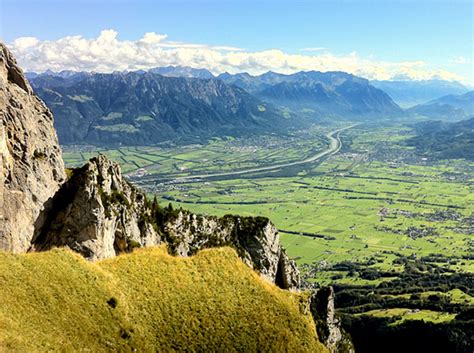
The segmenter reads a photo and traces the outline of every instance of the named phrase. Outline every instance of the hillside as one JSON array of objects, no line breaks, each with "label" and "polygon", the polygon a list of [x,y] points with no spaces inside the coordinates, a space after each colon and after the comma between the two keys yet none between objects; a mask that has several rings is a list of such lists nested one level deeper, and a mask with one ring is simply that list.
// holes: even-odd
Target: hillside
[{"label": "hillside", "polygon": [[415,125],[415,131],[417,135],[406,142],[409,146],[414,146],[419,154],[425,155],[429,158],[440,159],[463,158],[474,160],[474,118],[453,123],[446,123],[439,121],[431,121],[419,123]]},{"label": "hillside", "polygon": [[415,81],[411,80],[392,80],[380,81],[374,80],[369,82],[371,85],[384,91],[399,105],[404,108],[409,108],[419,104],[422,104],[446,95],[457,95],[466,93],[469,89],[458,82],[454,82],[441,80],[431,79],[433,80],[419,80]]},{"label": "hillside", "polygon": [[139,145],[154,144],[169,140],[193,142],[212,137],[230,135],[234,136],[264,132],[276,131],[286,123],[283,117],[274,109],[241,89],[227,85],[220,80],[167,77],[151,73],[116,73],[112,74],[93,74],[86,76],[80,74],[69,77],[40,76],[32,81],[36,92],[52,110],[55,116],[55,124],[61,144],[84,143],[105,145],[112,144]]},{"label": "hillside", "polygon": [[294,109],[306,108],[314,111],[316,116],[335,116],[347,118],[351,117],[355,118],[384,117],[394,117],[402,115],[402,111],[385,92],[372,86],[368,80],[343,72],[325,72],[311,71],[305,72],[301,71],[290,75],[268,72],[259,76],[252,76],[246,73],[233,75],[229,74],[222,74],[217,77],[225,82],[242,88],[255,95],[265,101],[277,105],[288,106]]},{"label": "hillside", "polygon": [[474,91],[470,91],[461,95],[447,95],[423,104],[418,105],[408,110],[410,114],[428,117],[432,119],[439,119],[450,120],[450,121],[466,119],[474,114]]},{"label": "hillside", "polygon": [[60,351],[183,351],[278,351],[323,352],[327,351],[316,339],[314,323],[309,313],[307,293],[290,293],[266,282],[240,261],[235,251],[227,248],[205,250],[190,258],[179,258],[168,255],[164,247],[140,250],[134,253],[91,264],[69,250],[55,250],[47,252],[18,255],[0,253],[0,328],[0,351],[26,351],[31,352]]}]

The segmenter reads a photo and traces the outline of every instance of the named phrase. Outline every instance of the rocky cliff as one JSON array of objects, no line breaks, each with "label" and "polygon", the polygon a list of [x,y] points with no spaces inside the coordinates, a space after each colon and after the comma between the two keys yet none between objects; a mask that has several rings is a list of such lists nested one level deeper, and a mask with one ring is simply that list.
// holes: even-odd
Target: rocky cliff
[{"label": "rocky cliff", "polygon": [[135,248],[155,245],[166,242],[171,253],[180,256],[189,256],[204,248],[220,246],[230,246],[236,249],[244,262],[267,279],[286,289],[299,287],[299,273],[293,261],[289,259],[280,243],[278,232],[267,218],[230,216],[220,217],[196,215],[184,210],[176,210],[160,207],[156,202],[149,202],[144,194],[123,179],[119,165],[101,155],[90,160],[84,167],[69,171],[70,176],[51,200],[51,207],[41,232],[36,235],[32,242],[31,250],[46,250],[56,247],[66,246],[80,253],[91,261],[115,256],[121,253],[130,252]]},{"label": "rocky cliff", "polygon": [[162,233],[170,246],[171,251],[181,256],[188,256],[194,254],[200,249],[218,246],[230,246],[235,248],[242,260],[266,278],[284,289],[298,288],[300,284],[299,272],[294,261],[289,259],[280,242],[279,235],[275,227],[266,217],[244,217],[229,215],[219,218],[218,217],[197,215],[183,210],[178,211],[168,211],[168,215],[162,224]]},{"label": "rocky cliff", "polygon": [[29,248],[31,240],[41,228],[49,207],[49,201],[65,179],[64,167],[61,152],[53,125],[53,117],[50,111],[41,100],[36,97],[16,61],[4,45],[0,43],[0,177],[0,249],[15,252],[24,252]]},{"label": "rocky cliff", "polygon": [[336,310],[334,305],[335,295],[334,291],[332,287],[323,287],[325,288],[314,289],[310,301],[310,309],[317,328],[318,337],[332,353],[354,353],[355,351],[354,347],[349,335],[342,329],[340,320],[336,314]]},{"label": "rocky cliff", "polygon": [[33,240],[32,249],[37,250],[45,250],[55,247],[66,246],[84,255],[87,259],[96,260],[115,256],[124,252],[130,252],[136,247],[156,245],[162,242],[160,237],[151,224],[143,221],[150,211],[146,206],[145,196],[122,178],[120,167],[103,156],[91,159],[83,168],[70,170],[71,177],[60,189],[53,198],[51,210],[47,218],[45,226],[40,234]]}]

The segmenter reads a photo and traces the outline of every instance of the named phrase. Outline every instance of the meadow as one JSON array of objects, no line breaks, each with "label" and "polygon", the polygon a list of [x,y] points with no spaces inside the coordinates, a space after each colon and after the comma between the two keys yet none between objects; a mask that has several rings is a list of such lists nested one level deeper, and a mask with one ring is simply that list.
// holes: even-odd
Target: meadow
[{"label": "meadow", "polygon": [[67,249],[56,249],[46,252],[22,254],[0,253],[0,328],[0,352],[86,351],[93,352],[210,351],[279,351],[327,352],[326,348],[316,339],[314,322],[307,307],[308,293],[293,293],[280,289],[264,280],[241,261],[234,250],[226,248],[204,250],[192,257],[182,258],[169,255],[165,246],[138,250],[137,251],[107,260],[91,263]]}]

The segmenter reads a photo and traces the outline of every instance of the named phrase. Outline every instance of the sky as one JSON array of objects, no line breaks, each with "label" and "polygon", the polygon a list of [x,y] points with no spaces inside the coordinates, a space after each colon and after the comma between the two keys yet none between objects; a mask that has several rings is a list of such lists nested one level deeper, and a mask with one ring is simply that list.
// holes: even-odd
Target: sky
[{"label": "sky", "polygon": [[13,51],[21,65],[28,71],[60,70],[65,69],[110,72],[116,70],[132,70],[171,65],[182,65],[207,68],[215,74],[227,71],[233,73],[246,71],[252,74],[259,74],[270,70],[286,74],[302,70],[345,71],[371,79],[427,79],[436,78],[459,81],[472,86],[474,82],[473,55],[474,26],[473,22],[474,2],[470,0],[335,0],[331,1],[235,0],[177,0],[171,1],[149,0],[0,0],[0,37]]}]

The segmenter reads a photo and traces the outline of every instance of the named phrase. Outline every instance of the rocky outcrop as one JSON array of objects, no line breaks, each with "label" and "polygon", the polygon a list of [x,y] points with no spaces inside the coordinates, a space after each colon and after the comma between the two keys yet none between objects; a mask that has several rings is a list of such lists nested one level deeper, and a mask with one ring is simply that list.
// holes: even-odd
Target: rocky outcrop
[{"label": "rocky outcrop", "polygon": [[144,194],[123,179],[119,165],[102,155],[90,160],[84,167],[70,171],[70,179],[64,183],[51,201],[51,207],[42,230],[33,240],[31,250],[47,250],[53,247],[66,246],[80,253],[88,259],[95,260],[112,257],[124,252],[131,252],[135,247],[151,246],[166,242],[171,252],[179,256],[189,256],[204,248],[219,246],[230,246],[236,249],[243,261],[267,279],[285,289],[296,288],[300,285],[299,272],[294,262],[289,259],[281,245],[277,230],[267,218],[230,216],[218,217],[197,215],[184,210],[174,210],[170,208],[160,208],[156,202],[149,202]]},{"label": "rocky outcrop", "polygon": [[79,169],[71,170],[71,177],[61,188],[55,196],[52,203],[52,209],[49,214],[44,229],[33,241],[33,250],[46,250],[52,247],[66,246],[80,253],[88,259],[96,260],[115,256],[120,253],[132,251],[136,247],[156,245],[161,242],[160,236],[150,223],[144,221],[151,211],[147,208],[145,195],[138,191],[130,184],[123,179],[119,165],[101,155],[96,158],[91,159],[85,166]]},{"label": "rocky outcrop", "polygon": [[170,245],[171,251],[181,256],[189,256],[201,249],[217,246],[230,246],[235,248],[242,260],[270,281],[285,289],[297,288],[300,284],[299,272],[294,261],[289,259],[280,242],[279,235],[275,227],[266,217],[244,217],[229,215],[219,218],[218,217],[197,215],[183,210],[175,211],[165,210],[166,215],[162,228],[162,232]]},{"label": "rocky outcrop", "polygon": [[24,252],[29,248],[31,240],[42,228],[49,205],[48,201],[55,193],[65,178],[64,167],[61,152],[53,125],[53,117],[50,111],[44,104],[33,92],[22,71],[6,47],[0,42],[0,198],[0,250],[16,252]]},{"label": "rocky outcrop", "polygon": [[334,304],[335,294],[332,287],[322,287],[324,288],[315,289],[310,299],[310,309],[317,328],[318,337],[332,353],[353,353],[355,352],[353,344],[348,334],[342,329],[340,320],[337,316]]}]

